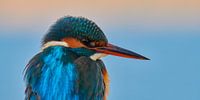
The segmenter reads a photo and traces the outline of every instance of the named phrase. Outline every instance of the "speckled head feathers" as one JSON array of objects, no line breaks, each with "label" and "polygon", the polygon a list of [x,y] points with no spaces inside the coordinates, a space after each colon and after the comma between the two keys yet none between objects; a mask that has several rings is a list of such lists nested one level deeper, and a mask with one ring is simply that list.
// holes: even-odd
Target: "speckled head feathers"
[{"label": "speckled head feathers", "polygon": [[101,41],[108,42],[108,41],[102,30],[98,27],[95,23],[88,19],[83,17],[78,17],[66,16],[57,20],[55,24],[51,26],[51,27],[48,32],[45,36],[43,40],[43,44],[44,44],[51,41],[60,41],[64,38],[68,37],[72,37],[77,39],[80,40],[85,39],[91,41]]}]

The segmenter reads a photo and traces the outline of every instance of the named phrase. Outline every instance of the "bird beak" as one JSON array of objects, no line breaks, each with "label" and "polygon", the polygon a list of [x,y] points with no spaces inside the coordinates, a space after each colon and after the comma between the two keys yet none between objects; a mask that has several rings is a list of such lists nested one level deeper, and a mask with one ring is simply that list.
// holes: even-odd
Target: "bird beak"
[{"label": "bird beak", "polygon": [[106,44],[108,45],[104,47],[100,47],[94,48],[93,49],[98,52],[107,54],[117,56],[128,58],[133,58],[143,60],[150,60],[150,59],[145,57],[141,55],[126,49],[110,44]]}]

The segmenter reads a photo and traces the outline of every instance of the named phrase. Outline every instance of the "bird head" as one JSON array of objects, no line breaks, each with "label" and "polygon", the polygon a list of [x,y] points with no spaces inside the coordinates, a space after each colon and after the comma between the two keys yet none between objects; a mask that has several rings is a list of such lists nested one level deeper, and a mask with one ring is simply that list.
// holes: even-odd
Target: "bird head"
[{"label": "bird head", "polygon": [[47,34],[45,36],[43,40],[43,48],[54,45],[61,45],[66,46],[70,48],[75,52],[81,56],[89,56],[94,60],[95,60],[107,55],[111,55],[123,57],[128,58],[132,58],[144,60],[149,60],[149,59],[141,55],[129,50],[119,47],[109,43],[105,35],[101,29],[92,21],[88,19],[82,17],[78,17],[66,16],[62,18],[61,18],[53,25],[51,27]]}]

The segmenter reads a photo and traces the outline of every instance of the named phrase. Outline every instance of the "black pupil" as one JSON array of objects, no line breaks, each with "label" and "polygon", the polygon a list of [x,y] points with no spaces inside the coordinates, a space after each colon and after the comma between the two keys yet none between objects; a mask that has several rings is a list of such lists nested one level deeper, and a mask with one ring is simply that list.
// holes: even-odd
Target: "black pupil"
[{"label": "black pupil", "polygon": [[95,47],[95,42],[94,42],[87,40],[82,40],[82,43],[89,47]]}]

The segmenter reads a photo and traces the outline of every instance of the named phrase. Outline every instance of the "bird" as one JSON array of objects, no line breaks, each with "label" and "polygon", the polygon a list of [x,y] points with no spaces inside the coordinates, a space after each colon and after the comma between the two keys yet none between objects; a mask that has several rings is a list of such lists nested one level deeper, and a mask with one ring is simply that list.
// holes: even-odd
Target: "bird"
[{"label": "bird", "polygon": [[134,52],[117,46],[109,43],[104,33],[96,23],[84,17],[76,16],[65,16],[60,18],[52,25],[44,36],[41,43],[41,49],[28,63],[25,67],[24,71],[25,91],[25,100],[106,100],[108,95],[109,88],[109,84],[110,80],[105,66],[101,58],[108,55],[112,55],[121,57],[138,59],[143,60],[149,60],[149,59],[139,54]]}]

